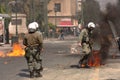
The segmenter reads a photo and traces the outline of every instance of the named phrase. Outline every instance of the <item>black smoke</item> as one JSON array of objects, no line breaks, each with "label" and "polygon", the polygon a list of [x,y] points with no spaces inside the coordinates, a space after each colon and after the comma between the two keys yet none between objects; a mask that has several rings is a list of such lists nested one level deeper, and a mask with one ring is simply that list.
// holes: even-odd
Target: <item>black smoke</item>
[{"label": "black smoke", "polygon": [[[100,51],[101,59],[101,64],[105,64],[107,59],[108,59],[109,54],[109,50],[112,44],[112,41],[115,41],[115,37],[111,29],[111,26],[108,21],[111,21],[112,22],[114,26],[113,26],[116,32],[118,37],[120,37],[120,0],[119,0],[117,4],[109,3],[108,2],[105,6],[105,10],[104,11],[100,10],[99,13],[100,13],[97,18],[99,18],[99,21],[96,21],[98,25],[97,29],[96,30],[95,32],[94,30],[94,36],[93,34],[94,41],[95,39],[98,43],[99,41],[100,46],[100,50],[98,51]],[[106,0],[101,0],[104,1]],[[104,3],[103,1],[102,3]],[[95,14],[95,11],[94,12]]]},{"label": "black smoke", "polygon": [[[111,27],[114,27],[115,30],[117,34],[117,36],[120,36],[120,31],[119,33],[120,27],[119,28],[120,24],[120,1],[118,1],[118,3],[116,5],[111,3],[106,4],[105,8],[106,8],[104,12],[101,11],[101,18],[99,23],[100,27],[100,40],[101,46],[100,50],[102,61],[100,61],[104,64],[105,63],[107,59],[109,54],[109,50],[111,45],[113,40],[114,40],[115,42],[114,38],[115,40],[115,37],[112,32],[111,28],[110,29],[111,26],[108,21],[111,21],[112,22],[114,26]],[[112,40],[110,39],[114,39]]]}]

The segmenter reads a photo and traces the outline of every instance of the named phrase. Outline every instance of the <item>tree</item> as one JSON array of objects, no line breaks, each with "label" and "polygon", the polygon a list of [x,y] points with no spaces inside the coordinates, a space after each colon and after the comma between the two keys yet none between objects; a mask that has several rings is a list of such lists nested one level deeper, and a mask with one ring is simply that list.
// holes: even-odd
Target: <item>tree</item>
[{"label": "tree", "polygon": [[[32,22],[35,21],[39,23],[40,27],[42,30],[42,31],[45,30],[45,26],[46,28],[45,24],[46,20],[45,19],[46,15],[45,14],[45,8],[44,7],[48,5],[46,4],[48,4],[50,0],[9,0],[2,0],[1,3],[3,5],[5,5],[5,1],[6,2],[8,6],[7,10],[8,14],[13,13],[15,13],[16,11],[17,10],[17,14],[18,13],[21,13],[26,14],[27,21],[27,25]],[[44,4],[45,1],[46,1],[48,3]],[[16,3],[17,3],[15,6],[15,3],[15,1],[16,1]],[[16,7],[16,6],[17,5],[17,7],[17,9],[14,7]],[[47,14],[47,11],[46,12]]]},{"label": "tree", "polygon": [[88,22],[92,22],[90,21],[97,23],[99,22],[100,18],[100,7],[97,1],[93,0],[87,0],[83,2],[82,3],[82,12],[83,10],[82,14],[82,18],[84,22],[84,25],[88,24]]},{"label": "tree", "polygon": [[39,28],[43,33],[44,29],[43,25],[44,21],[43,23],[44,17],[42,16],[43,15],[39,13],[36,17],[36,22],[38,22],[39,26]]},{"label": "tree", "polygon": [[5,13],[5,7],[1,5],[0,6],[0,13]]}]

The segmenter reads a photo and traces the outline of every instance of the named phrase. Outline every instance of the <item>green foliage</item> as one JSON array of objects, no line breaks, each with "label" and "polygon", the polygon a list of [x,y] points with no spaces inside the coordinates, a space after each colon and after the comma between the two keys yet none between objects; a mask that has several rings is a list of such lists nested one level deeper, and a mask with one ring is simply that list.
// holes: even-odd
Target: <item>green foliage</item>
[{"label": "green foliage", "polygon": [[39,13],[36,17],[36,21],[39,25],[39,29],[42,31],[44,31],[44,25],[43,27],[44,23],[43,25],[44,21],[44,16],[43,18],[42,14]]},{"label": "green foliage", "polygon": [[0,13],[5,13],[6,11],[5,10],[5,6],[0,5]]},{"label": "green foliage", "polygon": [[48,23],[49,28],[55,30],[56,28],[56,26],[51,23]]}]

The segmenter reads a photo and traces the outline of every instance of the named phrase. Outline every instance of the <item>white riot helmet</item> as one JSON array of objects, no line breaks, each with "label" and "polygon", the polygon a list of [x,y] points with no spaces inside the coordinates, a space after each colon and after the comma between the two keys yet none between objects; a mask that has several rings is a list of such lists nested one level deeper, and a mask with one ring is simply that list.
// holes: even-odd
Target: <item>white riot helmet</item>
[{"label": "white riot helmet", "polygon": [[31,23],[28,25],[28,28],[29,32],[35,32],[36,31],[36,27],[35,24]]},{"label": "white riot helmet", "polygon": [[88,28],[92,28],[90,27],[95,28],[96,27],[94,23],[93,22],[89,22],[88,24]]},{"label": "white riot helmet", "polygon": [[37,22],[33,22],[33,23],[36,27],[37,29],[39,26]]}]

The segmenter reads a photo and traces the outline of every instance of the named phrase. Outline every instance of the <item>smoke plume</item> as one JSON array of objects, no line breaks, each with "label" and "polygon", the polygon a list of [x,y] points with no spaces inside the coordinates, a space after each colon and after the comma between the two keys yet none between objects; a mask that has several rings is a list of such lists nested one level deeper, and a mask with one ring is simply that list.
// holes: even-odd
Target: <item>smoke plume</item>
[{"label": "smoke plume", "polygon": [[[101,14],[101,18],[99,23],[100,31],[99,40],[100,38],[100,46],[101,44],[100,50],[102,61],[101,61],[103,65],[106,61],[109,53],[109,50],[113,40],[110,40],[112,39],[110,38],[115,39],[115,34],[114,36],[112,30],[111,30],[111,26],[108,21],[111,21],[112,22],[114,26],[113,25],[112,27],[114,27],[115,30],[117,34],[116,35],[116,36],[120,36],[120,31],[119,33],[120,27],[119,28],[120,24],[120,1],[117,1],[119,2],[115,4],[111,3],[107,2],[109,3],[104,4],[104,12],[102,9]],[[105,3],[103,2],[107,0],[97,0],[100,1],[104,1],[100,3]],[[116,0],[112,0],[110,1],[115,1],[116,3]],[[103,9],[103,6],[102,7]]]}]

